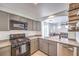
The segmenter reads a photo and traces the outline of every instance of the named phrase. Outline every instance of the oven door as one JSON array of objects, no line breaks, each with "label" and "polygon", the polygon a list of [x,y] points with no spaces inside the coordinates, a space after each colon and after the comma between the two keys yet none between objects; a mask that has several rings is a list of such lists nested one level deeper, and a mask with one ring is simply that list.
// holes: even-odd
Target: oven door
[{"label": "oven door", "polygon": [[24,43],[15,47],[12,47],[12,53],[11,51],[12,56],[30,56],[30,43],[28,42],[29,43]]},{"label": "oven door", "polygon": [[25,55],[29,56],[30,54],[30,43],[25,43],[27,44],[22,44],[20,47],[20,55],[23,56],[27,56]]}]

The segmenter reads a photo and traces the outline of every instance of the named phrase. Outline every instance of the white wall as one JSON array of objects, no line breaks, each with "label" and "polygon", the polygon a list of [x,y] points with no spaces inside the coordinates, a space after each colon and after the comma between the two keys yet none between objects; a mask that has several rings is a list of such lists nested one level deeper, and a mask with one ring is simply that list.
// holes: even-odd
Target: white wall
[{"label": "white wall", "polygon": [[28,36],[35,35],[40,35],[42,33],[39,31],[30,31],[18,30],[13,30],[9,31],[0,31],[0,40],[2,40],[9,39],[9,35],[12,34],[25,33],[26,37]]}]

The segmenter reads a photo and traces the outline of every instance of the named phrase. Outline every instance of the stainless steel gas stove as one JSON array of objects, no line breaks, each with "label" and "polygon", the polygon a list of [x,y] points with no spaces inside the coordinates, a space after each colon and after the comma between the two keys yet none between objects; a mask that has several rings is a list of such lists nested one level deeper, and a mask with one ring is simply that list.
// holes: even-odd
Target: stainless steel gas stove
[{"label": "stainless steel gas stove", "polygon": [[26,35],[24,34],[12,34],[10,35],[11,47],[11,55],[14,56],[29,56],[30,54],[30,40],[24,36]]}]

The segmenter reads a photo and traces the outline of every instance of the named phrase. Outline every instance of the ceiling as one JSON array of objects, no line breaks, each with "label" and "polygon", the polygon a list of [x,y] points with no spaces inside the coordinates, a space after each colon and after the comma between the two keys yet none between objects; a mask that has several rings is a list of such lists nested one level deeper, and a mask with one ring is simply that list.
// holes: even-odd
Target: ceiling
[{"label": "ceiling", "polygon": [[66,3],[40,3],[36,4],[32,3],[0,3],[0,10],[1,10],[14,14],[18,15],[29,18],[39,21],[43,20],[41,19],[43,18],[50,15],[58,13],[64,10],[68,10],[68,4]]},{"label": "ceiling", "polygon": [[[67,23],[68,21],[68,16],[60,16],[58,17],[57,17],[49,19],[44,20],[44,22],[49,23],[58,24],[56,23],[60,24],[63,23]],[[58,22],[58,20],[59,20],[59,21]]]}]

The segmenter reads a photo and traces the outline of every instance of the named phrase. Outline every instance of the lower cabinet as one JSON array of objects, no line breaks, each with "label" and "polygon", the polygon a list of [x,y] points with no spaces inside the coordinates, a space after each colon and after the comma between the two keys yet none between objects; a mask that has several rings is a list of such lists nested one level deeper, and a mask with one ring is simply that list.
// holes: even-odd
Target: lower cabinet
[{"label": "lower cabinet", "polygon": [[36,52],[38,49],[38,39],[35,39],[34,42],[34,48]]},{"label": "lower cabinet", "polygon": [[60,56],[73,56],[74,48],[74,47],[70,45],[60,44]]},{"label": "lower cabinet", "polygon": [[39,38],[41,39],[32,39],[31,42],[31,54],[32,54],[39,49],[41,51],[50,56],[57,56],[57,43],[49,40],[43,39]]},{"label": "lower cabinet", "polygon": [[38,39],[31,39],[31,54],[32,54],[38,50]]},{"label": "lower cabinet", "polygon": [[44,39],[39,39],[39,50],[47,54],[48,54],[48,41]]},{"label": "lower cabinet", "polygon": [[78,53],[77,51],[77,56],[79,56],[79,46],[77,49]]},{"label": "lower cabinet", "polygon": [[8,47],[0,48],[0,56],[11,56],[11,46],[6,46]]},{"label": "lower cabinet", "polygon": [[51,42],[50,44],[49,42],[48,54],[50,56],[57,56],[57,43],[55,42]]},{"label": "lower cabinet", "polygon": [[43,39],[39,39],[39,50],[45,53],[50,56],[57,56],[57,43],[55,42]]}]

